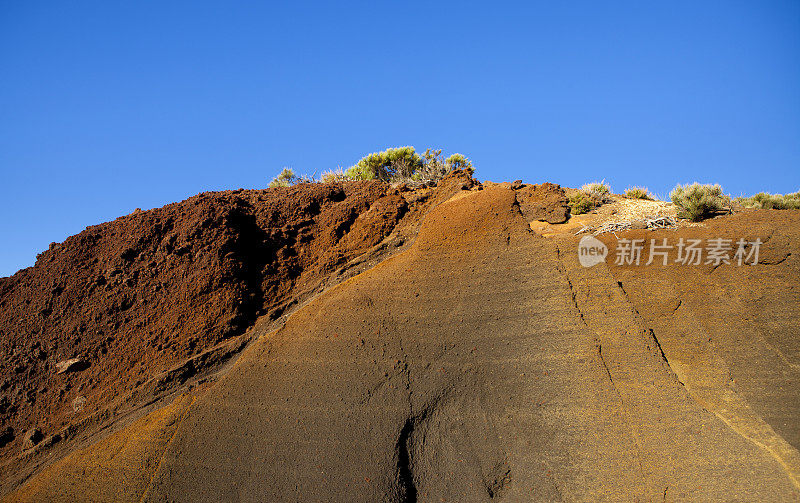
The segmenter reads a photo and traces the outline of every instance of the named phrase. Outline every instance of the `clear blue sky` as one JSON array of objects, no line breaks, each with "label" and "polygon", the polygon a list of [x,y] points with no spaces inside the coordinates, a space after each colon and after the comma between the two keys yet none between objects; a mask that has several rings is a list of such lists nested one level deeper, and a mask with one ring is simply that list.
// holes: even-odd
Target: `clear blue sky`
[{"label": "clear blue sky", "polygon": [[309,174],[352,163],[365,153],[399,145],[436,146],[471,157],[481,180],[553,181],[570,187],[604,177],[617,191],[633,184],[645,185],[662,196],[677,182],[718,182],[735,195],[760,191],[785,192],[800,190],[800,5],[799,1],[541,2],[334,2],[18,1],[0,0],[0,237],[0,277],[33,264],[37,252],[91,225],[143,208],[157,207],[209,189],[262,188],[284,165]]}]

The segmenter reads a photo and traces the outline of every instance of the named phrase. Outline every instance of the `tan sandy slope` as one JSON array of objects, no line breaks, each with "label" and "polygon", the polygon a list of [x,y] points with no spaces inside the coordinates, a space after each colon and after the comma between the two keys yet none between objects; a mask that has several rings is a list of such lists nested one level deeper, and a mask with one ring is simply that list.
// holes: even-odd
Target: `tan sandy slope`
[{"label": "tan sandy slope", "polygon": [[[800,500],[797,463],[800,421],[798,255],[799,212],[752,212],[716,219],[704,227],[666,231],[630,231],[630,236],[650,237],[728,234],[765,240],[760,265],[618,267],[607,263],[584,269],[577,262],[577,237],[552,225],[546,237],[531,231],[525,205],[535,204],[504,185],[470,191],[434,208],[424,219],[413,246],[314,298],[290,317],[283,328],[260,338],[247,348],[231,370],[209,389],[179,398],[115,434],[55,462],[7,497],[9,501],[782,501]],[[613,235],[601,238],[613,249]]]}]

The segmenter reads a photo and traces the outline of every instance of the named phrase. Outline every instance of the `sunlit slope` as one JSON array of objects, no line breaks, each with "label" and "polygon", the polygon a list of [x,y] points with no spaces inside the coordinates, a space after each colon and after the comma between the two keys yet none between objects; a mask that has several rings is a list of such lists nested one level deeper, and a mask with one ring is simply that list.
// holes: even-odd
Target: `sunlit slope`
[{"label": "sunlit slope", "polygon": [[[292,315],[283,329],[261,338],[244,352],[234,368],[183,413],[168,444],[142,441],[150,458],[159,459],[147,487],[134,494],[144,501],[630,501],[793,501],[800,493],[784,460],[737,429],[695,391],[669,359],[670,349],[660,347],[668,321],[652,332],[653,318],[639,312],[621,271],[602,265],[586,270],[577,263],[573,239],[543,237],[531,232],[512,189],[497,186],[461,194],[431,211],[411,248],[326,292]],[[22,488],[44,481],[56,496],[82,489],[87,500],[109,500],[105,492],[85,482],[74,465],[68,471],[55,463]],[[108,470],[108,486],[125,484],[124,471]],[[750,405],[756,419],[775,406],[773,402]],[[748,405],[753,391],[739,394],[737,403]],[[752,380],[749,389],[772,386],[769,381]],[[101,441],[93,449],[110,448]]]},{"label": "sunlit slope", "polygon": [[[245,355],[231,375],[192,408],[168,450],[145,499],[149,501],[175,500],[436,501],[484,501],[501,496],[509,501],[662,498],[665,493],[685,498],[726,500],[732,497],[760,500],[792,497],[797,491],[781,464],[698,403],[673,374],[625,298],[610,294],[607,304],[595,306],[607,316],[601,328],[585,319],[555,243],[532,234],[515,205],[514,191],[495,187],[444,204],[428,217],[413,248],[329,292],[293,316],[282,331],[262,340]],[[597,288],[618,288],[611,276],[595,278]],[[603,348],[604,330],[614,338],[613,350]]]}]

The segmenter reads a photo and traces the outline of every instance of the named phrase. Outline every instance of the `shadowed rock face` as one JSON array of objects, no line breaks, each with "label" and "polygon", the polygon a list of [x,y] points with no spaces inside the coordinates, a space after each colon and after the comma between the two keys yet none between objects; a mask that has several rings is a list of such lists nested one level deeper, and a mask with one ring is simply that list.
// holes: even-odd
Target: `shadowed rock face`
[{"label": "shadowed rock face", "polygon": [[[753,223],[752,233],[771,235],[773,263],[749,268],[746,276],[736,276],[742,269],[688,270],[679,268],[637,269],[600,265],[587,269],[577,264],[577,239],[568,234],[545,238],[531,232],[525,213],[541,202],[502,185],[478,191],[464,191],[429,211],[411,247],[319,295],[288,318],[285,326],[254,341],[218,383],[201,387],[119,431],[47,467],[8,497],[14,501],[74,501],[75,493],[102,500],[185,501],[672,501],[790,501],[800,496],[797,477],[798,377],[798,261],[781,253],[800,241],[787,227],[800,228],[797,213],[753,213],[716,220],[706,232],[737,232]],[[105,463],[101,479],[85,475],[96,463]],[[713,308],[710,299],[726,301]]]}]

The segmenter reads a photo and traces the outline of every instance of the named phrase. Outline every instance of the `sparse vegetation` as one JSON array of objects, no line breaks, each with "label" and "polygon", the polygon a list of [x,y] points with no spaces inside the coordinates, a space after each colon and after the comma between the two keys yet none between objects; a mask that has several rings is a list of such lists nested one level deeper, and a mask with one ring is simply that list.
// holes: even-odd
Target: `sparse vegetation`
[{"label": "sparse vegetation", "polygon": [[284,168],[278,176],[272,179],[269,185],[270,188],[279,187],[287,187],[301,183],[311,183],[315,182],[314,177],[305,175],[298,176],[289,168]]},{"label": "sparse vegetation", "polygon": [[629,188],[625,190],[624,195],[625,198],[632,199],[655,200],[655,198],[649,191],[646,187],[639,187],[635,186]]},{"label": "sparse vegetation", "polygon": [[442,178],[452,170],[442,158],[441,153],[441,149],[435,150],[427,149],[422,157],[423,161],[421,165],[415,172],[408,176],[399,176],[392,181],[399,182],[415,182],[419,183],[438,180]]},{"label": "sparse vegetation", "polygon": [[468,158],[459,153],[455,153],[448,157],[444,162],[452,169],[450,170],[462,169],[466,170],[473,174],[474,168]]},{"label": "sparse vegetation", "polygon": [[400,177],[394,182],[415,183],[424,183],[437,181],[453,171],[459,169],[467,170],[472,174],[474,170],[470,161],[464,156],[460,154],[454,154],[445,159],[442,158],[442,150],[427,149],[422,157],[423,161],[421,166],[409,177]]},{"label": "sparse vegetation", "polygon": [[294,171],[289,168],[284,168],[279,175],[272,179],[269,185],[270,188],[279,187],[287,187],[296,183],[297,177],[294,172]]},{"label": "sparse vegetation", "polygon": [[572,215],[577,215],[586,213],[612,200],[610,196],[611,192],[610,186],[603,181],[584,184],[578,191],[570,196],[568,200]]},{"label": "sparse vegetation", "polygon": [[422,158],[415,152],[414,147],[406,146],[404,147],[390,148],[382,152],[372,153],[364,157],[346,171],[345,175],[352,179],[359,180],[369,180],[376,179],[389,182],[398,177],[411,177],[423,164]]},{"label": "sparse vegetation", "polygon": [[739,197],[734,200],[734,204],[746,208],[771,209],[800,209],[800,190],[799,192],[787,194],[771,194],[762,192],[750,197]]},{"label": "sparse vegetation", "polygon": [[595,200],[590,195],[583,191],[579,191],[569,197],[568,202],[570,209],[571,215],[578,215],[587,213],[596,207]]},{"label": "sparse vegetation", "polygon": [[[318,181],[322,183],[333,183],[363,180],[379,180],[389,183],[405,183],[412,185],[435,182],[455,170],[465,170],[472,174],[474,169],[470,160],[462,154],[456,153],[443,159],[442,150],[427,149],[422,156],[416,153],[414,147],[406,146],[404,147],[390,148],[382,152],[371,153],[346,170],[340,167],[324,172]],[[282,172],[272,180],[269,187],[285,187],[300,183],[317,181],[310,177],[297,177],[291,169],[285,167]]]},{"label": "sparse vegetation", "polygon": [[397,183],[401,182],[414,184],[435,181],[443,177],[452,171],[458,169],[474,170],[468,158],[456,153],[443,160],[441,149],[429,149],[421,156],[410,146],[386,149],[384,152],[370,153],[344,172],[345,179],[364,180],[376,179],[391,183]]},{"label": "sparse vegetation", "polygon": [[679,218],[684,218],[693,221],[699,221],[705,218],[721,213],[730,211],[731,201],[730,197],[722,192],[722,187],[717,184],[704,184],[694,183],[683,185],[678,184],[670,193],[670,198],[677,208],[677,214]]},{"label": "sparse vegetation", "polygon": [[338,168],[324,172],[321,176],[320,181],[322,183],[334,183],[348,181],[353,181],[354,179],[345,173],[345,172],[340,166]]},{"label": "sparse vegetation", "polygon": [[596,182],[588,183],[582,186],[580,190],[586,193],[591,195],[608,196],[611,194],[611,190],[610,185],[606,184],[604,180],[600,182]]}]

